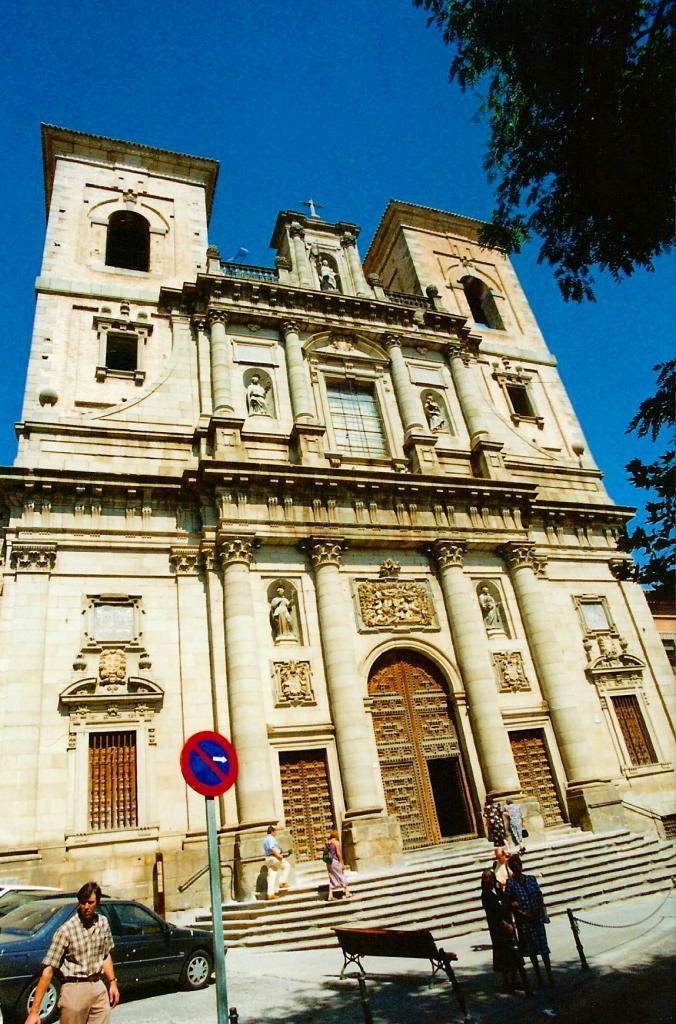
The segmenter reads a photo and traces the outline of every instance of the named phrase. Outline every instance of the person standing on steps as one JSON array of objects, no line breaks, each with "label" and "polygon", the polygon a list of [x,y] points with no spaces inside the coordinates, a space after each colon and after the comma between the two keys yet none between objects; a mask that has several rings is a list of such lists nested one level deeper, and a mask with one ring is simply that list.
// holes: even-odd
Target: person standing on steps
[{"label": "person standing on steps", "polygon": [[514,914],[522,953],[530,958],[536,975],[538,987],[542,982],[538,961],[540,955],[545,967],[550,987],[554,987],[554,980],[551,968],[550,951],[548,946],[545,925],[547,919],[543,896],[537,881],[533,875],[524,875],[520,856],[515,855],[509,858],[508,866],[513,875],[508,879],[505,892]]},{"label": "person standing on steps", "polygon": [[523,814],[520,805],[511,797],[505,806],[504,811],[505,821],[515,845],[521,852],[526,851],[523,842]]},{"label": "person standing on steps", "polygon": [[344,874],[345,868],[338,831],[332,828],[329,833],[323,857],[327,866],[329,882],[328,889],[328,901],[334,901],[333,891],[339,889],[343,891],[344,898],[350,898],[354,895],[350,891]]},{"label": "person standing on steps", "polygon": [[494,847],[504,847],[505,843],[505,825],[504,821],[503,810],[498,800],[496,800],[493,794],[489,793],[486,798],[483,813],[488,837]]},{"label": "person standing on steps", "polygon": [[283,854],[276,837],[276,826],[270,825],[263,843],[263,849],[267,871],[267,900],[278,898],[279,890],[288,890],[288,879],[290,871],[290,864]]},{"label": "person standing on steps", "polygon": [[112,1008],[118,1004],[120,998],[111,954],[113,939],[107,919],[96,912],[101,898],[101,890],[97,882],[91,881],[84,884],[77,893],[78,905],[76,913],[57,929],[43,962],[44,968],[36,988],[30,1012],[24,1024],[40,1024],[39,1012],[42,1001],[55,973],[59,974],[61,981],[59,1004],[61,1024],[108,1024]]}]

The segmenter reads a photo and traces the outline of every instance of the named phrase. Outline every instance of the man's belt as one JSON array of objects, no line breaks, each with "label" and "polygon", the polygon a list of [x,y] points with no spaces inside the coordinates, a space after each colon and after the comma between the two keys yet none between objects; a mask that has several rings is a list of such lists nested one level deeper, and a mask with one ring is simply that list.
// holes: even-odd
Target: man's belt
[{"label": "man's belt", "polygon": [[63,984],[73,983],[95,982],[102,979],[102,974],[98,972],[85,977],[83,976],[65,976],[63,979]]}]

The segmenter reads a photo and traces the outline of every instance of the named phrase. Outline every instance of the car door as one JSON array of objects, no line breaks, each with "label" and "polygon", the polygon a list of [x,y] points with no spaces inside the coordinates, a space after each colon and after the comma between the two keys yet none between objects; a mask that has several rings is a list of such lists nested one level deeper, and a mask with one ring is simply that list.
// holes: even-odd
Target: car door
[{"label": "car door", "polygon": [[181,957],[179,951],[173,948],[169,927],[162,919],[146,908],[136,903],[118,901],[102,905],[101,910],[107,912],[114,941],[113,959],[120,982],[138,982],[165,978],[176,975]]}]

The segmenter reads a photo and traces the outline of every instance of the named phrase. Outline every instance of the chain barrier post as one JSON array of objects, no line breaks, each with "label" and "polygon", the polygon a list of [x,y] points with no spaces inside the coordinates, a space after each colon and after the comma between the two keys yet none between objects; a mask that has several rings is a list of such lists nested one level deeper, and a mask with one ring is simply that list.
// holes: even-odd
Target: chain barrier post
[{"label": "chain barrier post", "polygon": [[228,1020],[229,1024],[239,1024],[239,1018],[237,1009],[233,1006],[229,1011]]},{"label": "chain barrier post", "polygon": [[566,912],[568,916],[574,939],[580,959],[582,970],[589,970],[589,967],[579,935],[579,928],[571,908],[567,908]]}]

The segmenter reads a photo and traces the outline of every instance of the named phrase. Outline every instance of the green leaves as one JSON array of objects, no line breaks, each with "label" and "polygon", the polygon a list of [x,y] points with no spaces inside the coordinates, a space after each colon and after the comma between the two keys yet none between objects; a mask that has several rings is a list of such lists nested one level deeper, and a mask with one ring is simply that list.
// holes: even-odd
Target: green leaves
[{"label": "green leaves", "polygon": [[485,240],[500,238],[507,251],[517,251],[529,235],[541,238],[540,260],[551,264],[565,299],[593,299],[592,267],[608,270],[617,280],[640,267],[652,270],[653,258],[673,245],[673,147],[674,99],[673,0],[650,2],[643,0],[522,0],[414,0],[416,6],[425,8],[453,51],[449,75],[463,90],[480,87],[485,92],[480,111],[491,127],[486,166],[489,179],[496,184],[496,205]]}]

